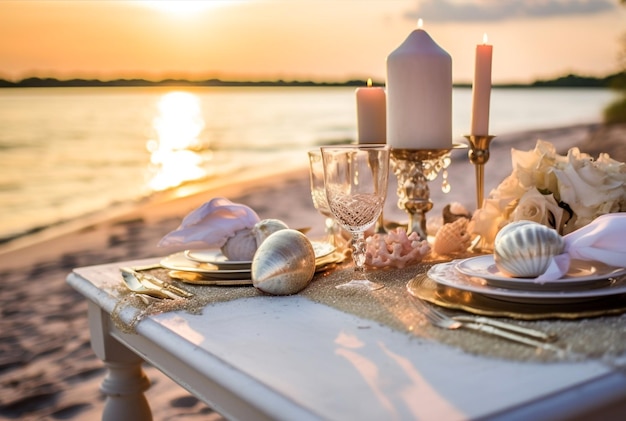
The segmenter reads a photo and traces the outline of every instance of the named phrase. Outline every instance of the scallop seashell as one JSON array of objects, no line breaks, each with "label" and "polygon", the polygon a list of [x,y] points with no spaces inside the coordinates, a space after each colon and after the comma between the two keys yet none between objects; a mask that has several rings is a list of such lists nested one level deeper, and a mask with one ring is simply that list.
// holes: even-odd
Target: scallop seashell
[{"label": "scallop seashell", "polygon": [[507,225],[500,230],[496,236],[494,244],[494,257],[497,268],[507,275],[514,277],[534,278],[544,273],[550,264],[553,257],[563,252],[565,244],[564,240],[557,231],[539,223],[528,221],[517,221]]},{"label": "scallop seashell", "polygon": [[445,224],[439,229],[434,240],[433,249],[437,254],[444,256],[462,252],[467,250],[471,243],[471,237],[467,229],[469,221],[467,218],[458,218],[454,222]]},{"label": "scallop seashell", "polygon": [[297,230],[289,229],[283,229],[272,234],[260,245],[252,261],[251,272],[253,284],[256,288],[263,292],[274,295],[289,295],[297,293],[306,287],[312,279],[315,272],[315,254],[312,244],[306,236]]}]

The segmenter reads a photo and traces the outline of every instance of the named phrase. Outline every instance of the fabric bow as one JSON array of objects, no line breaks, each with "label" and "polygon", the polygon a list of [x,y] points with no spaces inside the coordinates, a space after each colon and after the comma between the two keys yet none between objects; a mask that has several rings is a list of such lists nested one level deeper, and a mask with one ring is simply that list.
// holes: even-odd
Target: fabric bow
[{"label": "fabric bow", "polygon": [[563,253],[554,257],[548,269],[535,280],[540,283],[560,279],[567,273],[572,259],[600,262],[611,266],[620,267],[626,267],[626,213],[611,213],[600,216],[587,225],[563,237],[565,244]]}]

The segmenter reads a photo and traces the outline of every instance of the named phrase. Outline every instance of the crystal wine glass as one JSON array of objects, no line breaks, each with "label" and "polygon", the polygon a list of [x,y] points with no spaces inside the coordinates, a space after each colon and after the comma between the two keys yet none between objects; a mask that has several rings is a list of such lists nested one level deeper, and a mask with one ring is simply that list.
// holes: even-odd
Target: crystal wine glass
[{"label": "crystal wine glass", "polygon": [[329,209],[324,186],[324,169],[321,151],[319,148],[308,151],[310,167],[310,185],[313,204],[317,211],[325,217],[325,226],[326,240],[335,247],[339,247],[339,228],[332,215]]},{"label": "crystal wine glass", "polygon": [[324,176],[326,196],[331,213],[337,222],[344,228],[352,234],[353,256],[355,267],[355,278],[349,282],[337,286],[337,288],[366,288],[370,290],[376,290],[384,286],[367,280],[364,273],[365,253],[364,232],[375,223],[378,217],[382,212],[387,191],[389,164],[389,148],[383,144],[361,144],[359,145],[329,146],[321,148],[324,167]]}]

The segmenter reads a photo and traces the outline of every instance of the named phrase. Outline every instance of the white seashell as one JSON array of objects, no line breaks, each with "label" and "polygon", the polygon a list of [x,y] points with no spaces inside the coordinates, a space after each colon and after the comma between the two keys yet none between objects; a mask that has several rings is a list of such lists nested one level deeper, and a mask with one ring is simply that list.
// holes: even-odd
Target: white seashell
[{"label": "white seashell", "polygon": [[513,277],[533,278],[545,273],[553,257],[563,252],[565,244],[564,240],[557,231],[539,223],[528,221],[518,221],[509,224],[502,228],[496,236],[494,244],[494,257],[497,268],[502,272]]},{"label": "white seashell", "polygon": [[452,202],[444,207],[442,213],[443,219],[443,223],[446,224],[452,223],[458,219],[463,218],[471,219],[471,214],[461,203],[457,202]]},{"label": "white seashell", "polygon": [[251,273],[253,284],[256,288],[263,292],[274,295],[287,295],[294,294],[305,288],[312,279],[315,272],[315,252],[308,238],[299,231],[291,229],[283,229],[272,234],[260,245],[252,260]]},{"label": "white seashell", "polygon": [[440,228],[436,235],[433,246],[433,250],[439,255],[444,256],[462,252],[467,250],[471,243],[471,236],[467,229],[469,221],[467,218],[459,218],[453,222],[445,224]]},{"label": "white seashell", "polygon": [[265,219],[256,223],[252,230],[253,230],[256,240],[257,248],[262,244],[265,239],[275,232],[285,229],[289,228],[285,223],[277,219]]},{"label": "white seashell", "polygon": [[263,241],[273,233],[289,227],[283,222],[276,219],[265,219],[258,222],[251,228],[247,228],[237,231],[233,236],[228,238],[221,250],[223,255],[230,260],[235,261],[251,261],[256,251]]},{"label": "white seashell", "polygon": [[221,248],[222,254],[228,259],[232,261],[251,261],[257,248],[254,232],[249,228],[238,230],[232,237],[229,237],[225,244]]}]

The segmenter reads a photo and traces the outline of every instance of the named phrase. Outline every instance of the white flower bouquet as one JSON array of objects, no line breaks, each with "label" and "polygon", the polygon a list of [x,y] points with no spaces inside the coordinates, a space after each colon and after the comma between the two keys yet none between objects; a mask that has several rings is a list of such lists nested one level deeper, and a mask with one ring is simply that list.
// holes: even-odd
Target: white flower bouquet
[{"label": "white flower bouquet", "polygon": [[523,220],[535,221],[555,229],[563,236],[588,224],[600,215],[626,211],[626,164],[615,160],[605,153],[601,154],[595,159],[576,148],[571,148],[565,156],[557,154],[553,145],[548,142],[538,140],[534,149],[530,151],[523,151],[512,149],[512,173],[495,189],[491,191],[488,198],[484,200],[482,208],[474,213],[469,228],[472,233],[481,236],[483,247],[491,248],[497,233],[502,227],[514,221]]}]

